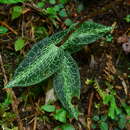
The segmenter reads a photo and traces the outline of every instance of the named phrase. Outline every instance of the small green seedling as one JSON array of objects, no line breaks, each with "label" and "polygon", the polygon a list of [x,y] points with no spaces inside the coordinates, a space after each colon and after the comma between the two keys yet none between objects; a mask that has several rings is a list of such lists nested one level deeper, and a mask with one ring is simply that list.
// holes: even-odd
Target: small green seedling
[{"label": "small green seedling", "polygon": [[113,36],[110,34],[106,36],[106,42],[107,42],[111,43],[113,40]]},{"label": "small green seedling", "polygon": [[46,105],[42,105],[41,108],[42,111],[50,112],[54,112],[56,110],[55,106],[48,104],[44,104]]},{"label": "small green seedling", "polygon": [[4,34],[8,32],[8,29],[6,27],[2,26],[0,26],[0,34]]},{"label": "small green seedling", "polygon": [[[78,119],[78,111],[71,102],[72,98],[75,97],[80,98],[80,90],[81,84],[80,79],[80,75],[78,67],[75,61],[72,57],[71,54],[76,52],[82,49],[82,47],[88,44],[92,43],[98,39],[104,36],[106,32],[111,31],[112,27],[107,27],[103,25],[95,23],[91,21],[85,21],[77,27],[74,23],[71,27],[67,29],[54,34],[52,36],[48,37],[45,38],[36,44],[34,45],[25,58],[21,63],[16,70],[12,79],[5,87],[6,88],[12,88],[17,86],[21,87],[25,87],[34,85],[39,83],[45,80],[51,76],[53,77],[53,84],[55,92],[57,97],[60,101],[65,109],[70,113],[70,115]],[[59,43],[63,42],[64,37],[73,29],[73,33],[64,41],[64,43],[59,45]]]},{"label": "small green seedling", "polygon": [[67,123],[66,122],[67,113],[63,108],[61,109],[56,110],[56,113],[54,114],[54,118],[59,121],[63,123]]},{"label": "small green seedling", "polygon": [[23,10],[21,6],[15,6],[12,8],[12,12],[11,16],[12,20],[13,20],[21,16],[22,12],[22,10]]},{"label": "small green seedling", "polygon": [[[115,93],[110,87],[111,91],[112,92],[108,93],[102,90],[99,86],[98,82],[96,80],[94,85],[95,87],[95,88],[103,100],[103,104],[109,105],[108,113],[108,117],[112,118],[110,119],[115,119],[121,112],[121,111],[118,107],[116,103],[115,94]],[[108,82],[107,85],[109,85]]]},{"label": "small green seedling", "polygon": [[47,104],[43,105],[40,107],[40,109],[41,111],[46,112],[53,113],[53,115],[54,119],[59,121],[63,123],[66,123],[67,119],[67,114],[66,110],[62,108],[60,109],[55,109],[57,108],[53,105]]},{"label": "small green seedling", "polygon": [[24,2],[26,0],[0,0],[0,3],[3,4],[15,4],[20,2]]},{"label": "small green seedling", "polygon": [[25,45],[25,41],[21,38],[20,38],[16,40],[14,46],[16,51],[20,51]]},{"label": "small green seedling", "polygon": [[128,15],[124,18],[127,23],[130,23],[130,14]]}]

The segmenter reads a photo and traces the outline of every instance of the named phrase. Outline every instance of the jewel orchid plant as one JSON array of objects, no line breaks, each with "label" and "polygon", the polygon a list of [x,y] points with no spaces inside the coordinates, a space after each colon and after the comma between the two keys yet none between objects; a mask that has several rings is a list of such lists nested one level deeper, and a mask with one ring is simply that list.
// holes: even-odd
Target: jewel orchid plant
[{"label": "jewel orchid plant", "polygon": [[[77,119],[78,119],[78,109],[71,103],[72,97],[76,97],[80,98],[80,88],[81,86],[80,75],[78,67],[75,61],[72,57],[71,54],[76,52],[80,50],[86,45],[94,42],[100,38],[104,36],[104,34],[110,31],[111,31],[112,27],[105,26],[91,21],[85,21],[76,28],[76,24],[67,29],[54,34],[52,36],[48,37],[45,38],[34,45],[25,58],[20,64],[16,70],[14,74],[14,75],[10,81],[5,87],[6,88],[21,87],[25,87],[34,85],[39,83],[45,80],[51,76],[53,77],[53,86],[57,97],[60,101],[62,105],[71,115]],[[73,32],[64,43],[59,46],[59,44],[70,31],[71,31],[74,30]]]}]

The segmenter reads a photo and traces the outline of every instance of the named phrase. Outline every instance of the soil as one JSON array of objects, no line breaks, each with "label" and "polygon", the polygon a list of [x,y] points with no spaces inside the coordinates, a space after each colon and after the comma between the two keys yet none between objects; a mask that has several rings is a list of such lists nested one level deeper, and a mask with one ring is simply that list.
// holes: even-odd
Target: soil
[{"label": "soil", "polygon": [[[79,108],[81,114],[78,121],[74,119],[69,119],[69,123],[71,124],[78,130],[95,129],[92,126],[92,117],[95,115],[106,115],[108,107],[107,105],[103,105],[101,97],[93,85],[89,85],[85,82],[88,80],[94,80],[98,81],[101,89],[104,90],[108,89],[106,83],[109,83],[117,93],[117,102],[124,101],[130,106],[130,89],[128,76],[130,72],[128,69],[130,65],[129,62],[130,56],[129,52],[127,55],[123,50],[122,45],[124,43],[119,43],[118,40],[119,37],[125,34],[130,38],[130,23],[127,23],[124,19],[130,12],[130,4],[129,0],[122,0],[122,2],[110,0],[105,0],[95,1],[97,0],[87,1],[84,0],[79,2],[75,1],[70,2],[70,4],[66,5],[66,8],[69,8],[72,13],[72,17],[75,22],[89,16],[91,20],[102,24],[111,26],[116,24],[117,28],[112,32],[113,39],[111,42],[107,42],[104,37],[93,44],[89,45],[85,47],[79,52],[73,55],[74,59],[76,60],[80,70],[82,84],[81,93],[81,97],[79,101],[75,101]],[[36,10],[31,9],[29,13],[25,13],[24,17],[21,17],[13,22],[10,18],[10,5],[0,6],[0,21],[3,21],[9,25],[13,30],[8,33],[4,35],[0,35],[0,53],[2,57],[3,62],[6,76],[9,80],[17,67],[27,53],[36,41],[40,40],[35,39],[33,33],[32,27],[38,25],[42,25],[46,26],[48,32],[51,34],[59,30],[54,27],[47,18],[39,15]],[[13,90],[17,98],[23,102],[19,101],[18,108],[20,119],[21,119],[25,130],[30,130],[34,129],[34,122],[36,125],[36,130],[50,130],[61,124],[58,121],[54,120],[51,114],[47,113],[44,118],[49,117],[49,120],[44,122],[43,121],[41,118],[41,113],[37,110],[37,106],[43,104],[45,101],[45,93],[46,91],[41,83],[37,87],[21,88],[14,88]],[[28,41],[25,47],[19,52],[14,51],[14,40],[18,38],[20,34],[21,35],[25,36]],[[3,102],[6,96],[6,93],[3,87],[6,81],[3,72],[1,68],[0,75],[0,102]],[[77,6],[80,2],[84,2],[85,9],[79,14],[75,11]],[[119,125],[115,121],[109,120],[109,129],[113,130]],[[60,29],[67,28],[61,21],[59,21]],[[11,122],[17,126],[19,122],[15,119]],[[57,107],[61,107],[60,103],[56,100],[55,104]],[[19,99],[21,96],[26,97],[27,95],[27,103],[24,99]],[[122,82],[126,82],[127,90],[123,86]],[[96,104],[101,104],[100,108],[96,109]],[[41,119],[42,120],[35,121],[35,116]],[[8,111],[13,112],[11,105]],[[126,129],[129,130],[129,123]],[[106,5],[111,5],[107,8]],[[100,11],[104,8],[105,11]],[[97,125],[97,130],[100,129]],[[120,103],[117,104],[120,106]],[[100,10],[99,12],[96,10]]]}]

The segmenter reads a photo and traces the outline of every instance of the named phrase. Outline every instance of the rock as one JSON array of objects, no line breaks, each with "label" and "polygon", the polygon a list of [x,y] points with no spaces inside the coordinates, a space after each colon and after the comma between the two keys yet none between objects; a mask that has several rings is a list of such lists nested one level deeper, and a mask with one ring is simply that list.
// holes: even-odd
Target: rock
[{"label": "rock", "polygon": [[126,54],[130,53],[130,40],[129,42],[123,43],[122,46],[123,50]]}]

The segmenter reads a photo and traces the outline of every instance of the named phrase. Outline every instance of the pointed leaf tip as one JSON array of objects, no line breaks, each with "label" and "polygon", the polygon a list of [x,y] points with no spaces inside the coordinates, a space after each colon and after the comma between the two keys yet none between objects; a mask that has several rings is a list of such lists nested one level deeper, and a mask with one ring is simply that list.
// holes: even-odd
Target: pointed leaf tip
[{"label": "pointed leaf tip", "polygon": [[83,46],[94,42],[105,35],[108,32],[112,30],[112,27],[101,25],[103,24],[99,24],[92,21],[88,21],[84,22],[84,23],[80,25],[80,27],[76,29],[76,31],[72,33],[68,39],[61,47],[65,50],[70,51],[68,52],[73,53],[79,51]]},{"label": "pointed leaf tip", "polygon": [[[7,88],[17,86],[21,86],[21,87],[34,85],[46,79],[56,72],[58,69],[60,63],[62,59],[63,55],[64,52],[59,48],[57,47],[53,44],[50,45],[43,48],[41,48],[42,53],[35,59],[35,58],[30,61],[29,57],[25,58],[25,59],[19,66],[16,70],[15,74],[13,78],[6,87]],[[28,62],[29,61],[31,62]]]},{"label": "pointed leaf tip", "polygon": [[72,115],[77,119],[78,119],[78,110],[73,106],[75,105],[72,105],[71,101],[73,97],[78,97],[79,99],[80,93],[80,87],[81,85],[80,80],[80,76],[78,68],[76,63],[69,53],[67,52],[65,52],[64,58],[62,64],[60,65],[60,69],[58,73],[55,75],[54,80],[54,89],[57,96],[60,101],[65,109]]},{"label": "pointed leaf tip", "polygon": [[52,35],[53,36],[47,37],[45,38],[34,45],[25,58],[20,64],[16,70],[12,79],[5,87],[6,88],[11,88],[17,86],[29,86],[34,85],[44,80],[50,76],[57,71],[58,68],[63,56],[63,52],[64,53],[62,49],[55,46],[56,45],[60,42],[69,30],[70,29],[66,29],[66,30],[61,31]]}]

